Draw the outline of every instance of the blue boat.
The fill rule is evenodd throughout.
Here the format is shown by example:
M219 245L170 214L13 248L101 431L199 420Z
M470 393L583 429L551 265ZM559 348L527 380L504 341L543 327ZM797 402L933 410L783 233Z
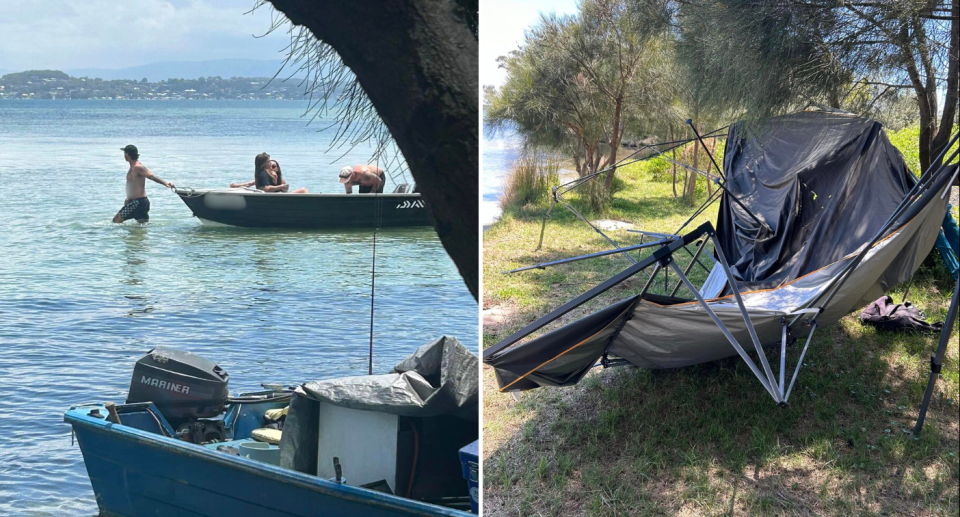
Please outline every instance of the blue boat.
M72 406L63 419L71 425L81 450L101 514L136 517L143 516L213 516L234 517L250 515L264 516L327 516L331 517L364 516L451 516L470 517L470 513L334 482L244 457L218 452L215 447L192 444L163 434L173 435L173 430L152 404L116 405L122 424L118 425L107 420L108 411L104 405ZM216 445L223 446L245 441L241 439Z
M314 394L333 384L339 390L356 386L365 389L385 382L397 387L412 378L416 382L423 378L416 372L397 370L389 374L316 381L291 390L276 388L226 399L227 373L208 361L208 372L223 379L222 385L203 392L199 370L188 370L176 360L192 361L205 368L202 358L170 349L155 349L135 366L130 397L150 397L159 401L129 401L124 404L89 404L72 406L64 415L80 447L101 515L202 517L275 516L373 517L402 516L471 516L467 479L451 495L448 475L444 494L436 493L434 466L453 464L459 474L460 462L455 450L451 458L432 456L431 426L450 418L430 409L449 402L437 398L405 401L434 412L418 415L406 407L393 416L379 411L377 399L362 410L339 407ZM328 435L339 424L358 433L340 433L341 442L359 441L364 433L371 435L370 418L393 421L392 436L396 453L385 461L393 469L404 455L397 440L408 425L417 437L412 461L413 471L403 473L399 467L384 477L374 467L376 482L354 487L346 483L349 478L365 483L363 469L370 470L360 455L333 458L336 476L322 475L328 461L317 471L317 415L336 411L337 422L319 420ZM464 348L452 338L443 338L418 350L427 353L459 353L472 361L476 357L459 351ZM279 441L288 452L302 448L298 461L312 456L312 472L289 465L281 466ZM283 414L283 439L269 440L263 438L264 422ZM472 386L460 391L445 386L436 393L458 392L471 409L476 402ZM209 395L223 388L223 406L209 405ZM365 452L382 446L383 440L358 445ZM163 397L158 390L164 390L180 400L159 402ZM460 426L469 432L474 423ZM146 364L151 356L161 360ZM395 490L412 497L393 495ZM345 461L342 477L339 461Z

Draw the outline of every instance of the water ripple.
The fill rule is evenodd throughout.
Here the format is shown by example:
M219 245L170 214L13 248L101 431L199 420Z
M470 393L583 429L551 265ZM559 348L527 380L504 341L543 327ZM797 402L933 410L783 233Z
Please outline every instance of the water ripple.
M298 103L0 102L0 181L24 178L45 187L0 191L0 219L6 223L0 242L0 480L0 515L93 515L96 506L79 449L70 445L70 428L61 421L64 410L73 403L125 399L133 363L150 348L161 345L190 350L217 362L231 373L231 391L259 388L259 382L294 382L366 372L372 232L268 231L202 227L177 197L150 184L151 222L145 226L111 224L110 219L122 202L124 165L117 149L130 141L141 147L144 162L158 175L179 184L201 187L222 186L248 176L253 155L265 149L280 160L291 183L316 191L337 192L336 172L342 164L364 161L370 150L359 149L339 163L321 155L328 143L299 117L304 107ZM475 346L478 341L477 307L431 229L382 231L378 241L375 341L375 370L385 372L415 347L445 333Z

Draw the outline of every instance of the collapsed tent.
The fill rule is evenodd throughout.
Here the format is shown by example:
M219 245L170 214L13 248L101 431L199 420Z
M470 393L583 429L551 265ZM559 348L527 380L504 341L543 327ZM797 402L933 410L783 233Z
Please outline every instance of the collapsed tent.
M676 368L740 355L775 402L785 405L816 327L830 325L912 276L933 247L947 207L946 193L958 170L956 150L944 160L945 150L921 179L914 178L878 122L846 114L805 112L772 119L760 135L739 124L729 127L720 186L722 195L717 229L708 223L682 236L659 234L651 255L484 351L484 362L494 367L501 392L575 384L600 360L607 364L611 358L645 368ZM651 278L637 295L520 345L521 340L570 311L643 270ZM660 270L673 271L694 298L657 295L647 292ZM699 289L686 276L709 239L713 243L716 263ZM787 384L786 348L795 333L807 340ZM672 256L699 240L699 246L690 267L682 271ZM769 345L780 345L780 363L777 378L763 350ZM757 352L759 366L747 353ZM617 247L616 253L640 247ZM946 149L958 140L954 135Z

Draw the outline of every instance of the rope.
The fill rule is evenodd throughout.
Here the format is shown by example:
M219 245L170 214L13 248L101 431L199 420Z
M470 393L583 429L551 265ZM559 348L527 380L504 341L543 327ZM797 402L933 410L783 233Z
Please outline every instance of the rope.
M379 189L375 189L374 193L376 204L377 223L374 229L373 240L373 246L371 276L371 295L370 314L369 337L368 368L368 375L373 375L373 349L374 327L375 288L376 256L376 248L378 231L382 222L382 201L379 197ZM378 160L376 165L379 170ZM381 188L386 187L382 183Z
M176 187L171 189L174 193L180 196L185 197L197 197L203 194L197 194L194 188L188 187Z

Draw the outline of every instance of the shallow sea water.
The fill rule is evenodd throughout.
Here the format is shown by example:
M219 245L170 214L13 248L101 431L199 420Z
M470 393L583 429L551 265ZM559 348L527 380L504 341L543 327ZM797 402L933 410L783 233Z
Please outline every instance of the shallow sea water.
M0 515L95 515L97 510L78 446L71 446L69 427L61 420L70 404L125 399L134 362L151 348L162 345L186 349L215 361L231 374L231 392L258 389L261 382L291 383L367 372L372 232L286 231L203 227L176 195L148 181L152 220L145 226L109 222L123 202L126 166L119 148L131 142L141 148L141 160L157 175L180 186L217 187L252 177L253 155L265 150L280 162L289 184L316 192L340 192L336 171L345 164L366 162L370 149L328 151L329 135L300 117L307 104L295 101L0 101L0 220L4 224L0 239ZM432 229L381 230L377 243L377 260L374 370L385 372L420 345L445 334L454 336L476 351L478 340L478 309Z

